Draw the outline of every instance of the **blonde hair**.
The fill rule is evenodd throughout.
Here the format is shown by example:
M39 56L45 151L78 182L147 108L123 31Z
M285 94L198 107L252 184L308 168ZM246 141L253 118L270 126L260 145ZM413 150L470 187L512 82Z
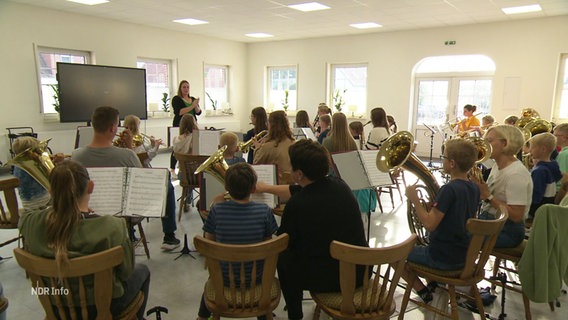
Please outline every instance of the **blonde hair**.
M18 154L21 153L30 148L37 148L39 145L39 141L35 138L31 136L24 136L16 138L12 144L12 150L14 154Z
M88 186L90 179L87 170L78 163L72 160L67 160L54 167L49 178L52 205L45 220L47 245L54 251L55 259L60 279L64 274L69 262L67 247L69 241L73 233L79 225L81 218L81 212L79 208L79 199L87 193Z
M462 172L466 172L470 170L473 166L478 156L478 151L476 145L472 141L465 139L450 139L444 144L448 160L453 160L456 164L457 168Z
M330 140L331 144L330 148L333 152L337 152L357 150L357 145L350 132L348 128L346 116L340 112L335 112L332 117L333 125L328 136Z
M221 147L225 145L227 146L227 148L224 153L226 155L230 155L234 154L234 150L237 145L238 141L238 137L235 133L231 132L226 132L222 134L221 134L219 143Z
M492 115L488 114L482 117L482 121L488 122L489 125L493 124L495 122L495 118Z
M502 139L506 140L506 145L503 149L503 153L509 155L516 155L520 150L525 143L523 134L519 128L515 126L507 125L498 125L489 128L485 134L486 137L490 132L494 131L497 136Z
M140 134L140 118L134 115L128 115L124 118L123 125L123 126L127 128L131 131L132 135L136 135Z
M331 126L332 120L331 116L327 114L320 116L319 121L321 122L319 123L324 123L328 125L329 126Z
M537 134L530 139L529 140L530 144L535 144L538 146L544 146L549 154L551 154L554 150L556 148L556 144L557 140L555 136L552 133L546 132L538 134Z
M194 116L188 113L187 113L182 116L182 117L180 121L179 132L180 135L188 134L194 132L192 131L198 129Z
M517 122L519 118L517 116L513 115L509 115L504 119L504 123L506 124L513 125Z
M568 123L563 123L561 124L557 124L559 125L555 126L553 131L559 133L565 134L568 135Z

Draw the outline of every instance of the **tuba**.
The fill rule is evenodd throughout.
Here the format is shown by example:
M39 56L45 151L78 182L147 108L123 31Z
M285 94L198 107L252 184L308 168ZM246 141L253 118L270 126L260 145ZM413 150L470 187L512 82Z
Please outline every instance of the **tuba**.
M531 133L531 137L537 134L547 132L551 132L552 130L552 126L550 122L544 119L540 118L536 118L527 123L524 127L524 129L525 129Z
M248 153L251 149L255 150L252 147L253 140L260 141L268 134L268 130L262 130L247 142L239 142L238 145L238 149L243 153Z
M11 165L16 166L27 172L31 176L48 191L50 187L49 176L54 166L54 164L47 150L47 145L51 139L47 139L39 143L38 147L34 148L29 148L18 154L12 159L8 161L6 165Z
M393 135L383 142L377 154L376 164L378 169L383 172L389 172L399 167L411 172L421 180L424 185L417 185L417 190L424 206L429 202L434 199L440 187L436 179L430 171L418 158L412 151L414 144L414 137L409 131L401 131ZM416 234L418 243L425 245L428 244L428 232L416 215L416 210L411 202L407 200L407 215L410 231Z
M467 137L466 139L474 143L478 151L478 156L473 167L469 170L469 175L476 178L479 181L483 181L483 177L481 169L477 166L490 158L492 152L492 148L491 144L484 139L477 137Z

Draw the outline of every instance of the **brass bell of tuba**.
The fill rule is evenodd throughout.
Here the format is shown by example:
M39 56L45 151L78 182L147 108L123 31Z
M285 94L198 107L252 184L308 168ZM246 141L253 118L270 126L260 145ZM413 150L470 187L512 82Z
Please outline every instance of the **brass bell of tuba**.
M436 179L431 172L412 151L414 144L414 137L409 131L401 131L393 135L383 142L378 152L376 161L378 169L383 172L387 172L400 167L414 174L421 180L424 185L417 185L417 190L424 206L429 202L434 199L440 187ZM416 215L416 210L410 201L407 201L407 215L409 227L411 232L417 234L417 241L424 245L428 244L428 232Z
M195 174L202 172L206 172L210 174L224 185L225 183L225 174L228 168L228 165L224 159L223 154L227 147L226 145L221 147L199 166L194 173Z
M25 171L47 190L50 189L49 176L54 166L54 164L47 150L47 145L51 139L47 139L39 143L38 147L33 148L29 148L18 154L12 159L7 162L6 165L12 165L20 168Z
M552 124L548 121L544 119L540 118L536 118L529 122L524 126L524 130L525 129L531 133L531 137L537 134L547 132L551 132L552 130Z
M260 141L268 134L268 130L262 130L247 142L239 142L237 147L239 151L243 153L248 153L252 148L254 151L253 144L253 140Z

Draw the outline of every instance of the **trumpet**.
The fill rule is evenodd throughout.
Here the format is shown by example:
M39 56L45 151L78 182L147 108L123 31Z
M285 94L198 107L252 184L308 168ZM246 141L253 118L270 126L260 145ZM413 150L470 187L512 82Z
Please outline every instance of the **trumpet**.
M248 153L251 149L254 150L253 141L260 141L268 134L268 130L263 130L257 134L247 142L239 142L238 145L238 149L243 153Z
M143 138L143 140L149 142L147 143L151 143L152 139L156 140L155 137L146 135L147 134L141 133L140 134ZM161 141L159 145L164 146L165 146L165 143Z

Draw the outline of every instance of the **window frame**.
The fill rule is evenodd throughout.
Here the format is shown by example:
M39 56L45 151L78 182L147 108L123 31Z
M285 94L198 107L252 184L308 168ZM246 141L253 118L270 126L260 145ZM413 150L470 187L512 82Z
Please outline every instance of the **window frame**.
M265 70L266 74L265 78L266 80L265 84L264 105L267 106L267 111L278 110L283 110L284 98L284 94L280 95L277 99L281 100L277 105L271 100L272 82L271 71L274 70L287 71L293 70L295 73L295 89L293 94L288 99L288 111L297 110L298 108L298 100L299 78L299 67L296 63L295 65L281 65L267 66ZM283 93L287 90L290 94L290 84L287 89L283 89Z
M333 112L337 112L334 102L334 95L336 94L336 90L340 90L339 94L343 96L345 103L340 111L349 117L356 117L368 114L368 63L361 62L359 63L332 63L328 65L329 72L327 101L328 105L332 110ZM361 106L354 103L350 103L348 99L349 93L347 92L342 92L347 88L336 88L336 71L340 68L365 68L365 90L363 105ZM358 107L355 109L350 109L351 104Z
M138 65L139 62L155 64L167 64L168 79L167 88L166 88L168 95L169 110L171 111L171 100L176 93L172 83L174 83L173 79L174 61L167 59L153 58L141 57L137 57L136 63L136 67L139 68ZM150 105L154 101L151 101L149 97L151 96L148 91L151 86L148 85L148 71L147 67L142 69L146 69L146 85L147 105L148 117L155 116L155 112L159 112L166 113L162 108L162 104L161 99L157 101L158 105L156 110L151 110Z
M555 86L555 93L553 99L553 104L554 108L553 113L553 120L557 123L561 123L568 122L568 117L561 117L562 110L562 105L563 101L568 108L568 53L561 53L560 57L557 78ZM564 84L565 78L566 80L566 84Z
M231 69L229 65L216 64L208 63L203 63L203 98L200 100L203 101L203 108L206 112L206 115L207 111L216 112L213 110L224 111L228 114L232 113L230 105L230 98L231 100L230 91L230 73ZM205 74L208 67L211 68L218 68L224 70L225 78L225 91L226 101L220 101L214 96L210 97L215 101L217 101L217 105L215 109L213 109L212 104L207 94L207 83Z
M46 109L44 103L44 94L42 86L42 77L41 54L45 53L55 55L66 55L82 57L84 58L84 64L94 64L93 52L86 50L70 49L45 46L34 44L34 54L36 65L36 76L38 88L39 102L39 112L45 116L49 116L58 115L58 111L55 111L54 107L50 107L49 113ZM58 61L56 61L55 65L56 85L57 83L57 72L56 66Z

